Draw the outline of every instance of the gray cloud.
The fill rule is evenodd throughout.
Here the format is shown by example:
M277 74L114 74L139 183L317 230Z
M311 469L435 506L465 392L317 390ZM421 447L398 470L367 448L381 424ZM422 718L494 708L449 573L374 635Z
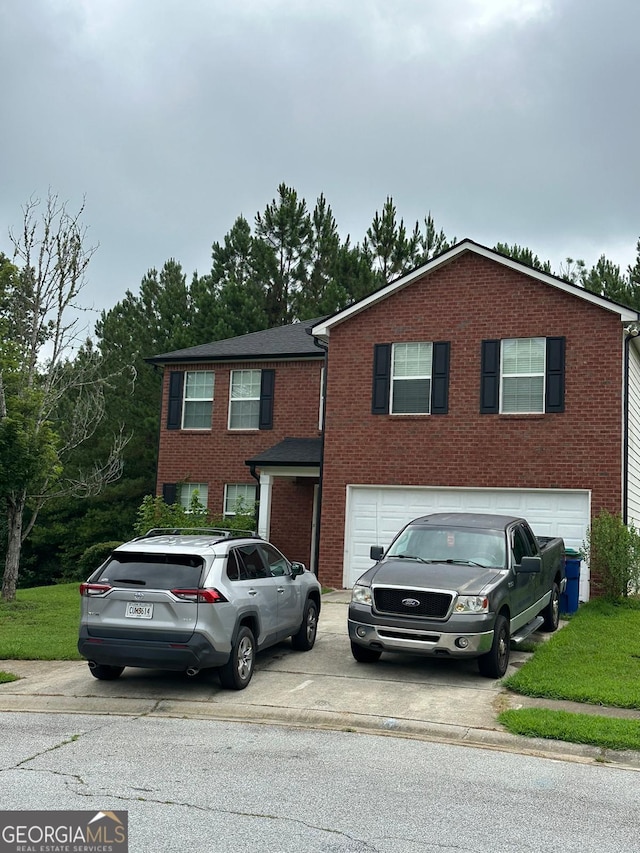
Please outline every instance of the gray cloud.
M175 256L188 272L208 269L211 242L221 240L241 212L251 221L284 180L312 202L324 191L344 233L359 241L387 195L392 195L404 220L421 219L429 209L449 236L468 236L491 245L498 241L523 243L557 266L567 254L593 262L602 251L624 266L633 259L640 230L640 175L635 151L639 120L636 89L640 60L635 41L640 28L640 6L633 0L588 4L574 0L462 0L451 2L339 0L246 0L233 4L211 0L82 3L77 0L33 0L0 4L0 74L3 81L3 131L0 137L0 248L7 250L6 227L19 224L20 207L32 193L44 196L49 185L76 206L85 193L91 238L101 246L93 261L85 298L106 309L136 288L147 269Z

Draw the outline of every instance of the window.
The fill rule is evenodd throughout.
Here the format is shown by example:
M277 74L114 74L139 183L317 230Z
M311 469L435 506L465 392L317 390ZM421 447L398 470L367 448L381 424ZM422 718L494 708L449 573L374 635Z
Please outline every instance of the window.
M323 423L325 400L325 390L324 386L325 372L325 368L322 366L320 376L320 389L319 412L319 420L318 429L321 430L323 429Z
M391 414L428 414L430 410L432 359L432 343L407 343L405 344L394 344L392 359L392 379Z
M240 546L236 551L236 556L241 567L240 572L241 577L245 577L250 580L273 577L267 567L260 550L257 545Z
M443 415L448 413L448 400L450 345L448 341L434 342L374 344L372 400L371 411L373 415L403 414L420 414Z
M545 338L531 338L529 339L507 339L502 341L501 396L501 411L505 413L539 413L544 411L545 357Z
M210 371L193 371L185 373L183 413L182 429L211 429L214 383L214 373Z
M253 514L256 497L256 486L248 484L228 484L225 486L224 509L225 516L233 516L239 511L249 514Z
M231 384L229 422L229 429L259 429L261 370L236 370L231 372Z
M481 378L480 411L484 414L528 414L564 412L565 378L565 337L536 337L482 341L481 358Z
M266 543L261 546L263 554L265 558L271 575L277 577L287 575L290 573L289 563L286 559L279 551L269 544Z
M193 499L197 496L198 503L206 509L208 501L208 488L207 484L201 483L183 483L178 485L177 492L178 501L185 510L190 510Z

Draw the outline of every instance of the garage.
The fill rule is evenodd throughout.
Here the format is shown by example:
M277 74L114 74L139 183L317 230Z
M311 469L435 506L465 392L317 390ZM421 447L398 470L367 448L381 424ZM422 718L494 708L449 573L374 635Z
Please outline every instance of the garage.
M371 566L369 551L371 545L380 545L386 548L400 528L414 518L433 512L466 511L505 514L523 517L528 520L537 536L562 536L567 547L579 549L585 539L590 517L590 492L586 490L458 488L348 485L347 489L344 567L344 587L352 587L359 576ZM588 568L582 563L579 599L585 602L589 597Z

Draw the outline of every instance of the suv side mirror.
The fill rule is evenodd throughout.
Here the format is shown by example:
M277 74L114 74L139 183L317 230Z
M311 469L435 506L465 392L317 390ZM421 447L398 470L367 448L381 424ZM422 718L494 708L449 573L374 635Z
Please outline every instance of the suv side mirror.
M384 548L381 546L370 546L370 558L376 562L380 561L382 559L384 552Z
M302 575L306 569L305 565L300 562L292 562L291 567L291 576L295 578L296 577Z

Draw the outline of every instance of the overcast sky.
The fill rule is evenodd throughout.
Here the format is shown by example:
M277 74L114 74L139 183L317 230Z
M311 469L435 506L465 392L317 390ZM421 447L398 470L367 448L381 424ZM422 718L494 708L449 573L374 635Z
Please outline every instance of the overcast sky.
M136 294L144 272L175 256L188 275L209 270L211 242L221 241L241 212L251 222L274 196L280 181L294 187L312 208L320 192L328 198L342 234L359 243L389 194L408 225L430 212L448 237L469 237L492 247L497 241L526 245L557 269L567 255L594 263L602 252L624 268L633 261L640 230L640 49L640 2L636 0L0 0L0 78L2 89L2 128L0 132L0 249L9 254L8 227L20 225L21 207L32 195L45 197L49 187L76 208L85 194L90 240L101 245L91 264L83 301L97 310L114 306L130 288Z

